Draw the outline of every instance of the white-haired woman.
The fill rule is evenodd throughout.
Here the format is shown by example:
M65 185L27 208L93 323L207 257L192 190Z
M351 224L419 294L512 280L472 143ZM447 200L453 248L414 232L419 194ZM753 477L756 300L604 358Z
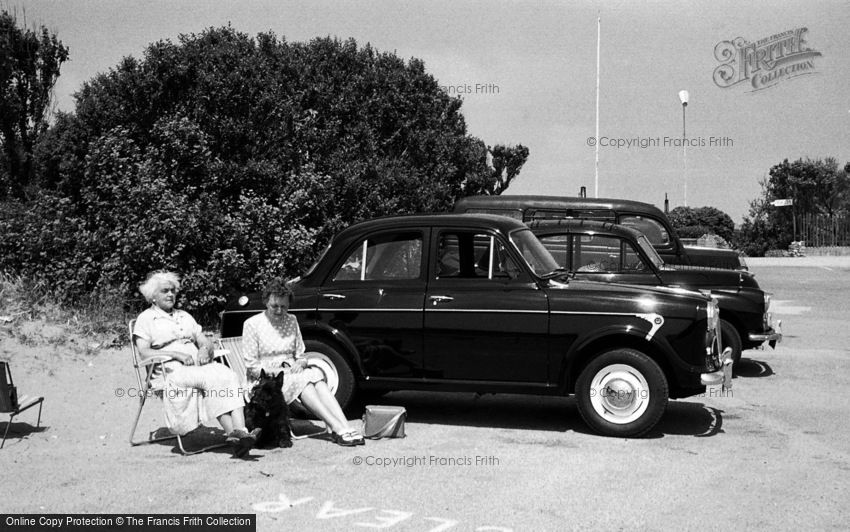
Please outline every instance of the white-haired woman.
M142 360L157 356L168 356L172 359L164 363L165 375L154 375L155 385L163 389L167 424L172 433L186 434L208 420L216 418L227 434L227 441L234 445L234 454L239 457L247 454L256 441L259 429L249 433L246 429L243 411L244 401L236 375L225 365L210 362L213 347L196 321L187 312L174 308L180 285L180 278L172 272L155 272L138 289L151 306L140 314L133 329L133 337Z

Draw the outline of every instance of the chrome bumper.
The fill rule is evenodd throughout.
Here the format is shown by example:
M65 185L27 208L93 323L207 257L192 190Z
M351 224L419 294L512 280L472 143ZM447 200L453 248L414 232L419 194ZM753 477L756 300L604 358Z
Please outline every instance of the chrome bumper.
M711 386L722 385L724 390L732 388L732 371L733 367L732 354L732 349L728 347L723 350L721 357L721 369L708 373L702 373L700 377L702 385Z
M778 320L775 328L763 333L750 333L748 336L749 340L755 342L770 342L771 347L775 347L776 343L780 343L782 339L781 324L781 320Z

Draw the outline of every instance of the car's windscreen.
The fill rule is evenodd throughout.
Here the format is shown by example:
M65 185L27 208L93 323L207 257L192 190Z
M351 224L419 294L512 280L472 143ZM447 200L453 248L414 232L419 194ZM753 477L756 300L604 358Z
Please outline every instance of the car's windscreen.
M660 269L664 266L664 262L661 256L657 252L650 242L645 236L642 235L638 237L638 243L641 248L656 268Z
M510 238L526 262L536 275L542 276L559 268L559 266L550 253L529 229L521 229L511 233Z
M666 246L670 244L670 235L662 223L656 220L647 217L634 215L626 215L620 217L619 224L635 229L646 235L650 242L656 246Z
M328 244L321 253L304 274L303 277L306 277L312 274L313 272L331 248L332 242L329 242Z

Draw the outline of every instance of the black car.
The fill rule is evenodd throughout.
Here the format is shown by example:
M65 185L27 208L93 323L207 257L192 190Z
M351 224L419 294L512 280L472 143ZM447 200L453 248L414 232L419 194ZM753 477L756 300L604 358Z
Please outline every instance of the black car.
M537 220L549 220L575 218L610 222L632 227L644 233L666 263L674 265L688 265L743 270L747 269L746 264L735 250L693 246L685 246L677 235L666 215L654 205L636 201L620 199L521 195L496 195L492 196L471 196L458 200L454 207L454 212L499 214L512 217L527 223Z
M732 348L733 361L737 364L743 350L757 347L766 342L772 347L781 340L780 322L774 325L770 311L770 295L761 289L753 274L749 272L679 265L672 267L665 263L643 233L622 225L585 220L568 219L530 222L530 228L552 254L560 266L573 273L576 278L600 281L644 285L678 287L694 290L709 290L718 301L723 345Z
M554 395L576 394L580 413L592 428L605 435L637 436L651 429L662 416L669 398L682 398L705 392L707 385L731 385L730 350L721 351L717 304L713 299L694 291L629 286L570 279L525 224L505 217L485 215L421 215L378 219L354 225L340 233L305 275L293 284L294 298L290 310L298 319L308 351L316 352L334 367L335 394L342 405L348 404L356 389L384 391L409 390L496 392ZM264 308L256 293L231 305L222 315L222 337L240 335L243 320Z

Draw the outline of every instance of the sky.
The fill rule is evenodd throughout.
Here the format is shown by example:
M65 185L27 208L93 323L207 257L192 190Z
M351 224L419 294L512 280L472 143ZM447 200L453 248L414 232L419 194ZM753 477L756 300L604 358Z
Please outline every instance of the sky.
M29 26L45 25L71 50L55 90L58 109L74 111L73 93L88 79L117 65L123 56L143 57L147 44L228 24L249 35L270 31L290 41L307 41L316 37L350 38L405 59L417 57L448 92L462 97L468 133L490 144L523 144L530 149L529 159L506 194L577 195L583 185L589 196L628 198L663 206L666 194L671 208L680 205L717 207L740 223L772 166L787 159L835 157L842 166L850 160L850 10L845 0L778 1L529 1L511 0L308 1L0 0L0 7L12 11ZM740 82L730 85L715 73L725 62ZM715 54L737 38L743 38L727 60ZM688 90L689 103L684 110L677 93ZM597 45L599 40L599 95L597 116Z

